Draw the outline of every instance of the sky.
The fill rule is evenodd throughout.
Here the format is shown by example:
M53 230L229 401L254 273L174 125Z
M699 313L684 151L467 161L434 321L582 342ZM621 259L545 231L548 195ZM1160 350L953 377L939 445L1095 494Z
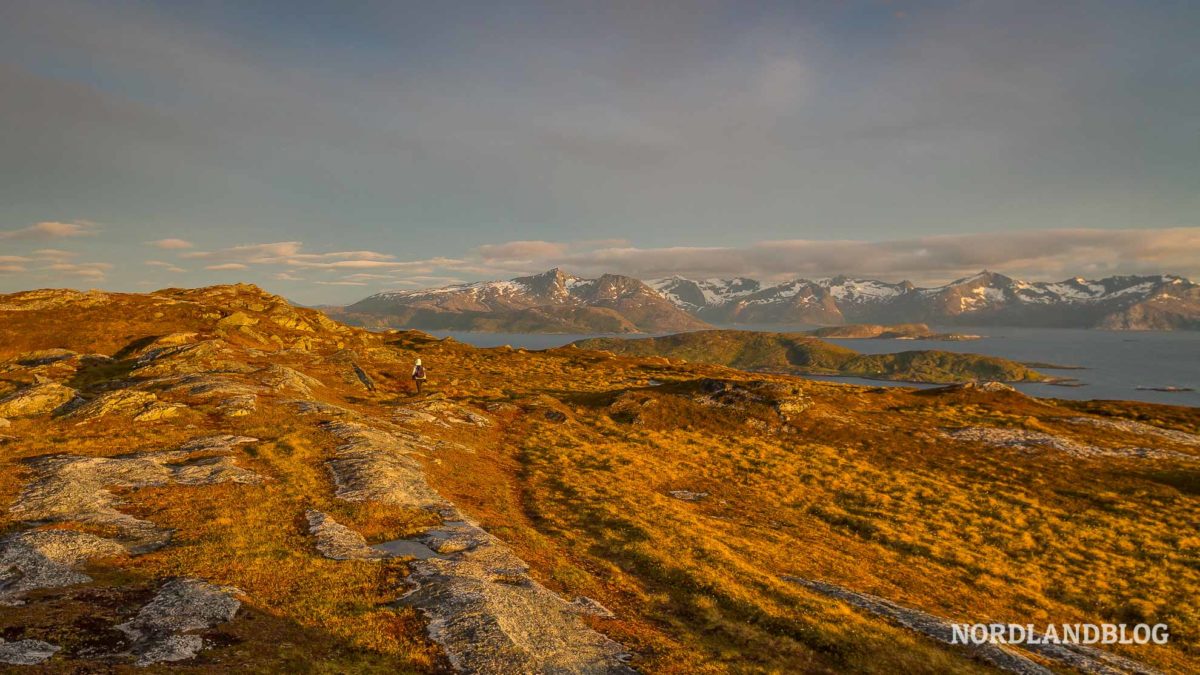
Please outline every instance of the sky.
M750 276L770 280L843 274L935 285L985 268L1035 280L1135 272L1200 276L1200 4L1186 2L825 0L809 2L618 1L614 2L109 2L6 0L0 4L0 293L44 286L132 291L248 281L303 303L341 303L383 290L517 276L558 266L583 276L611 272L640 276Z

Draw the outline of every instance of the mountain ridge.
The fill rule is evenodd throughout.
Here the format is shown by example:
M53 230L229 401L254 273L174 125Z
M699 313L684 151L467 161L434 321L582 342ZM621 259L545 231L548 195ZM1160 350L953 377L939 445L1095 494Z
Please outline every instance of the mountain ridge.
M555 268L543 273L501 281L483 281L436 288L382 291L348 306L323 310L349 323L371 327L411 328L501 332L651 333L701 329L719 325L759 324L774 325L814 324L818 325L922 323L954 325L1093 328L1119 330L1200 330L1200 284L1176 275L1116 275L1094 280L1076 277L1054 282L1029 282L986 270L939 286L919 287L909 281L891 282L845 276L766 283L746 277L693 279L678 276L642 281L625 275L607 274L588 280Z

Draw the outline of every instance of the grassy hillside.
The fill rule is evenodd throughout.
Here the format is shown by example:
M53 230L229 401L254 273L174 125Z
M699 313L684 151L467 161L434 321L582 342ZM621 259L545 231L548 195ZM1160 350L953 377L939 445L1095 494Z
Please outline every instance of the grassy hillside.
M714 330L638 339L597 338L578 341L572 344L579 348L604 350L623 355L658 356L726 366L743 370L807 374L841 375L914 382L957 383L976 380L1019 381L1045 381L1049 378L1019 363L996 357L929 350L879 355L867 355L801 334L727 330Z
M248 286L140 294L50 292L0 296L0 466L0 654L37 641L55 648L33 672L447 672L452 660L481 655L449 634L457 626L489 631L482 657L511 659L496 672L550 671L512 643L569 630L583 637L554 644L555 659L618 643L643 673L995 673L980 654L947 645L797 580L829 584L953 621L1019 623L1164 622L1172 628L1168 645L1105 645L1104 650L1166 672L1200 670L1200 536L1200 410L1117 402L1039 401L1010 391L971 387L924 390L851 386L665 359L581 350L479 349L413 331L373 333L340 325ZM209 584L241 602L234 614L209 618L172 644L200 644L197 654L142 670L133 663L165 645L124 632L179 577ZM778 364L779 340L740 340L717 333L712 349L741 364ZM370 557L363 547L403 536L437 547L440 558ZM860 357L801 339L793 356L824 367ZM91 549L43 547L61 570L21 548L46 538L91 542ZM418 356L430 370L427 391L416 397L406 375ZM313 511L337 523L338 542L313 527ZM1026 657L1063 673L1071 670L1030 652ZM612 661L592 671L622 672Z

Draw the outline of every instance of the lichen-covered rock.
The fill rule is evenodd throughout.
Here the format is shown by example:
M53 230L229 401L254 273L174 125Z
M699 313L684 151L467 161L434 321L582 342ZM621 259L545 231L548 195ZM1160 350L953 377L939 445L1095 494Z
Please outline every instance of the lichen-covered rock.
M221 401L217 408L217 412L225 417L240 417L252 414L257 410L257 395L249 393L232 396Z
M288 389L307 397L313 396L313 389L324 387L323 383L317 379L288 367L277 364L273 364L256 373L263 384L274 389Z
M30 386L20 390L0 400L0 417L23 417L49 413L54 411L73 401L77 395L76 390L60 384L49 382Z
M29 591L44 588L53 588L89 582L90 578L74 569L88 559L125 554L125 548L116 542L87 533L69 530L23 531L0 540L0 605L20 604L20 596Z
M75 352L70 350L58 348L40 350L24 354L15 359L16 363L22 366L35 366L46 365L69 359L79 355Z
M216 322L217 327L226 329L256 325L259 320L243 312L237 311L221 319Z
M154 393L130 389L120 389L105 393L86 403L71 410L66 417L85 421L112 415L132 418L134 421L145 422L165 419L176 416L182 410L182 406L162 403Z
M415 447L409 440L357 422L331 421L321 426L343 441L330 464L340 498L355 501L374 500L428 509L441 514L443 524L414 539L440 555L411 561L409 580L416 588L403 598L405 603L420 609L429 619L429 636L444 647L453 666L462 671L480 673L632 673L624 647L582 623L580 609L529 577L527 565L505 544L467 519L428 485L419 464L405 455Z
M444 505L444 500L427 485L421 466L409 455L418 449L398 437L355 422L329 421L321 426L344 442L336 448L335 457L327 463L334 477L337 496L348 501L376 501L419 508L436 508Z
M1166 458L1189 460L1198 459L1189 455L1173 451L1146 447L1127 447L1111 448L1094 445L1069 438L1038 431L1018 428L974 427L968 427L942 431L945 435L953 439L978 442L992 446L1029 451L1044 449L1056 450L1075 457Z
M432 397L424 400L411 402L404 406L396 409L393 414L395 420L402 422L417 422L432 423L447 427L451 424L469 425L481 427L491 426L494 422L489 416L471 408L440 397Z
M238 444L252 442L254 438L220 435L196 439L172 450L131 454L108 458L59 454L33 458L27 462L36 471L36 478L25 487L11 508L10 513L20 520L59 522L73 521L114 527L121 531L122 538L132 551L151 550L163 545L170 539L170 533L147 521L133 517L118 510L120 502L109 488L135 488L176 483L191 485L231 482L244 484L258 482L261 477L234 464L231 458L223 457L207 462L201 458L227 454Z
M1131 420L1122 419L1087 417L1078 417L1066 420L1074 424L1090 426L1133 434L1154 436L1181 444L1193 447L1200 447L1200 435L1185 432L1173 429L1167 429Z
M28 666L37 665L49 659L61 649L57 646L40 640L23 640L10 642L0 639L0 663L11 665Z
M324 557L336 560L349 560L380 559L386 557L386 554L370 547L362 535L339 523L325 513L315 510L307 510L306 515L309 525L309 531L316 540L316 548Z
M239 591L228 587L219 587L197 579L173 579L162 586L155 598L142 608L134 618L115 627L134 641L133 652L140 667L163 662L174 662L194 658L204 647L204 639L194 632L209 629L233 619L240 607L240 602L232 596Z

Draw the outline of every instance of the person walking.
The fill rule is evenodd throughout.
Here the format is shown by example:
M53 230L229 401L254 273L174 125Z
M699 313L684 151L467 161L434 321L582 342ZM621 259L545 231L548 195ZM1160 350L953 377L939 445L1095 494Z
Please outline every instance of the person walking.
M411 376L414 382L417 394L421 393L422 386L427 378L426 374L426 370L422 363L421 359L417 357Z

